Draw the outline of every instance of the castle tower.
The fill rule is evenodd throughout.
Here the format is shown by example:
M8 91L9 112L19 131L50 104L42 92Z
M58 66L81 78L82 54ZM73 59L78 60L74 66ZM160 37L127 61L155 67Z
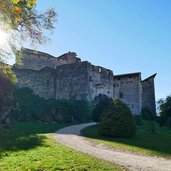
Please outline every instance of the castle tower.
M142 81L142 108L148 108L152 113L156 114L156 107L155 96L155 92L154 79L157 74L155 74L151 76Z
M142 94L141 79L141 73L139 72L135 73L132 73L120 75L114 75L113 78L113 97L114 99L118 99L125 103L130 109L134 115L138 115L141 114L142 103L141 92Z

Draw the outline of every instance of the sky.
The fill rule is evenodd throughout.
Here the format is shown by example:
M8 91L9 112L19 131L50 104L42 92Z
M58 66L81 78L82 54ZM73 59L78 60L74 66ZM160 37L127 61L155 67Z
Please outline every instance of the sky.
M51 0L45 1L41 0L37 0L37 10L44 12L43 11L49 8L54 8L58 15L53 34L48 35L52 41L45 45L37 46L37 50L43 51L55 56L59 56L64 53L71 51L72 52L76 52L78 56L84 61L88 61L95 65L103 66L109 69L113 70L114 74L120 74L136 72L142 72L142 79L144 79L157 72L157 75L155 81L156 99L165 98L166 96L171 94L171 81L170 77L171 71L170 72L171 64L171 0L111 0Z

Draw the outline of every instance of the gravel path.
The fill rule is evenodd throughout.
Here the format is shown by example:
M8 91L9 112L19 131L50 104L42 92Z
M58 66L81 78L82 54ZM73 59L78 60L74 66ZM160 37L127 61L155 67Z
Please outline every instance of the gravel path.
M158 157L154 157L143 155L136 154L134 153L117 150L114 149L102 144L97 143L93 143L87 140L84 137L80 136L80 131L86 127L91 126L97 124L95 123L90 123L86 124L83 124L71 126L61 129L60 130L56 132L55 137L58 142L64 145L72 148L76 150L108 161L111 162L118 164L127 168L130 170L137 171L171 171L171 160L163 158Z

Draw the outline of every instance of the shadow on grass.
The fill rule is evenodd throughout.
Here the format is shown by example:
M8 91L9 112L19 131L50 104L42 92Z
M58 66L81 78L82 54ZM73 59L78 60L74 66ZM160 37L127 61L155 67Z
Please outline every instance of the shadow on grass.
M8 152L13 151L18 151L27 150L35 148L39 146L43 146L45 139L46 141L46 136L42 134L47 133L53 133L60 128L61 128L68 125L64 124L47 124L32 122L24 122L22 123L16 123L9 125L9 128L7 129L1 129L0 132L0 158L1 158L7 155Z
M137 152L143 152L144 150L144 153L165 156L170 158L171 156L171 150L170 146L171 142L171 131L163 128L159 128L156 134L152 134L149 132L144 128L139 128L137 133L135 137L131 138L113 138L102 136L98 133L98 131L97 124L96 126L92 126L84 129L82 132L83 135L90 138L97 139L101 140L108 144L113 146L116 147L122 148ZM148 150L148 152L145 152L145 150Z

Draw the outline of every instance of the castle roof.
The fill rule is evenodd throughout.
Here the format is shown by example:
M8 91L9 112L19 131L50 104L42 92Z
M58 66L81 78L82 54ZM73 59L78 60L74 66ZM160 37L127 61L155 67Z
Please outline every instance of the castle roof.
M114 78L123 77L136 76L141 76L141 72L136 72L134 73L130 73L117 75L114 75Z
M152 75L141 81L143 82L148 80L152 78L156 78L154 77L158 74L156 73Z
M22 46L21 51L25 53L32 54L39 55L52 58L57 58L53 56L47 53L46 53L39 51L31 49L25 48L23 48Z

